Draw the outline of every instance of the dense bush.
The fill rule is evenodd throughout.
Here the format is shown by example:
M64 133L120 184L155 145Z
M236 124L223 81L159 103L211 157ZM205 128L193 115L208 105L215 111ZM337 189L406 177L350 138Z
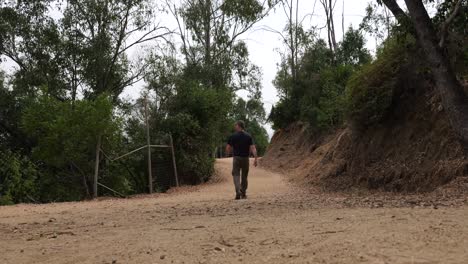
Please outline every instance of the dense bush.
M371 60L371 55L365 47L364 37L360 31L349 28L344 38L336 52L331 51L324 40L311 41L298 61L297 72L297 80L294 82L287 61L283 61L280 65L274 84L283 98L273 107L269 117L275 129L282 128L297 120L309 123L311 128L318 130L325 130L339 126L343 123L346 109L346 102L345 90L347 82L353 73Z
M176 154L179 176L182 183L189 184L195 184L206 181L209 179L213 172L214 158L212 154L214 147L208 143L206 136L209 136L210 131L200 125L198 121L192 116L186 113L178 113L177 115L171 116L162 123L163 130L172 131L174 139L174 143L176 148Z
M410 56L411 48L414 44L414 40L409 37L405 39L397 38L388 40L374 62L365 66L358 72L351 77L347 85L346 92L346 107L347 115L354 125L361 127L365 127L376 124L384 118L391 106L393 97L398 84L398 78L402 68L408 60L408 56Z
M49 96L41 95L28 105L23 111L21 126L25 134L35 142L31 150L31 159L40 165L42 175L34 184L42 188L39 197L39 201L60 201L75 200L89 197L92 192L92 178L94 167L94 160L96 146L98 138L102 137L102 147L109 150L120 138L120 121L113 114L113 107L111 101L105 96L101 96L93 100L79 100L74 103L60 101ZM119 177L120 173L114 176Z
M31 162L28 158L12 152L8 150L0 150L0 205L4 205L25 202L35 202L39 192L39 186L37 186L37 182L41 176L34 163Z
M347 82L354 71L354 66L343 64L331 69L327 69L322 72L322 91L317 108L317 127L323 129L342 124L344 120L345 108L345 87Z

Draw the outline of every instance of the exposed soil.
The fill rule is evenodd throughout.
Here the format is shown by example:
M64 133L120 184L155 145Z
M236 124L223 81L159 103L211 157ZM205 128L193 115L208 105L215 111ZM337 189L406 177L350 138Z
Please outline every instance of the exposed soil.
M314 185L331 190L348 191L353 188L399 192L422 192L433 191L459 177L468 177L468 160L463 153L461 145L452 131L444 110L436 93L424 79L408 79L404 88L395 92L394 104L381 123L368 128L357 128L349 124L344 128L325 134L318 135L303 123L296 123L287 128L276 132L264 158L265 165L273 170L288 173L295 182ZM415 87L414 83L423 85Z
M281 175L258 168L252 168L250 179L248 200L234 201L230 173L231 159L224 159L217 162L218 182L195 187L185 187L176 189L167 194L137 197L129 199L111 199L96 201L39 205L20 205L0 207L0 263L201 263L465 263L468 259L468 195L447 189L423 195L363 194L351 193L341 194L297 187L286 182ZM462 176L457 183L468 188L468 183Z

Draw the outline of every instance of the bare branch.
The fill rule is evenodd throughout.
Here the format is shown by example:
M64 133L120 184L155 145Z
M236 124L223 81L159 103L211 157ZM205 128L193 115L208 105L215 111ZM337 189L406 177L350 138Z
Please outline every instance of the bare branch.
M122 54L130 48L136 45L137 45L153 40L160 38L164 38L163 37L174 33L168 29L164 27L159 27L161 28L156 28L146 33L141 37L137 40L124 48L121 49L118 53L119 55ZM159 29L163 29L163 28L168 30L167 32L156 35L151 37L147 37Z

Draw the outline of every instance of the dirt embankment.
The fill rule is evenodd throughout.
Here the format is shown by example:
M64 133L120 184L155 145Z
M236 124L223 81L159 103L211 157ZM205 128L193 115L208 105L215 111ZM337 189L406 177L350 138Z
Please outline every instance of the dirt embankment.
M312 134L306 124L296 123L285 129L276 132L262 163L266 167L284 172L294 181L317 185L333 190L345 190L351 187L409 192L432 191L452 181L450 188L462 190L468 188L468 160L463 154L462 149L451 128L436 92L426 83L418 87L413 87L414 80L408 80L406 87L394 95L394 104L383 122L376 126L359 130L349 125L325 135Z

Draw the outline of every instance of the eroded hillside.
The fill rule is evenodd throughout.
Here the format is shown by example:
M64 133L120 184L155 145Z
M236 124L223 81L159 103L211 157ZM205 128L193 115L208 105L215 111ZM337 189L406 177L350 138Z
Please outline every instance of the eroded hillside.
M394 94L392 109L380 124L364 129L358 129L349 124L343 128L319 135L312 132L310 127L303 123L297 123L276 132L272 139L270 147L262 161L264 167L285 172L295 181L317 185L333 190L343 190L352 187L360 187L390 191L430 191L459 177L468 175L468 161L463 154L461 146L453 134L442 106L436 92L430 88L429 82L417 87L413 84L421 80L407 79L401 90Z

